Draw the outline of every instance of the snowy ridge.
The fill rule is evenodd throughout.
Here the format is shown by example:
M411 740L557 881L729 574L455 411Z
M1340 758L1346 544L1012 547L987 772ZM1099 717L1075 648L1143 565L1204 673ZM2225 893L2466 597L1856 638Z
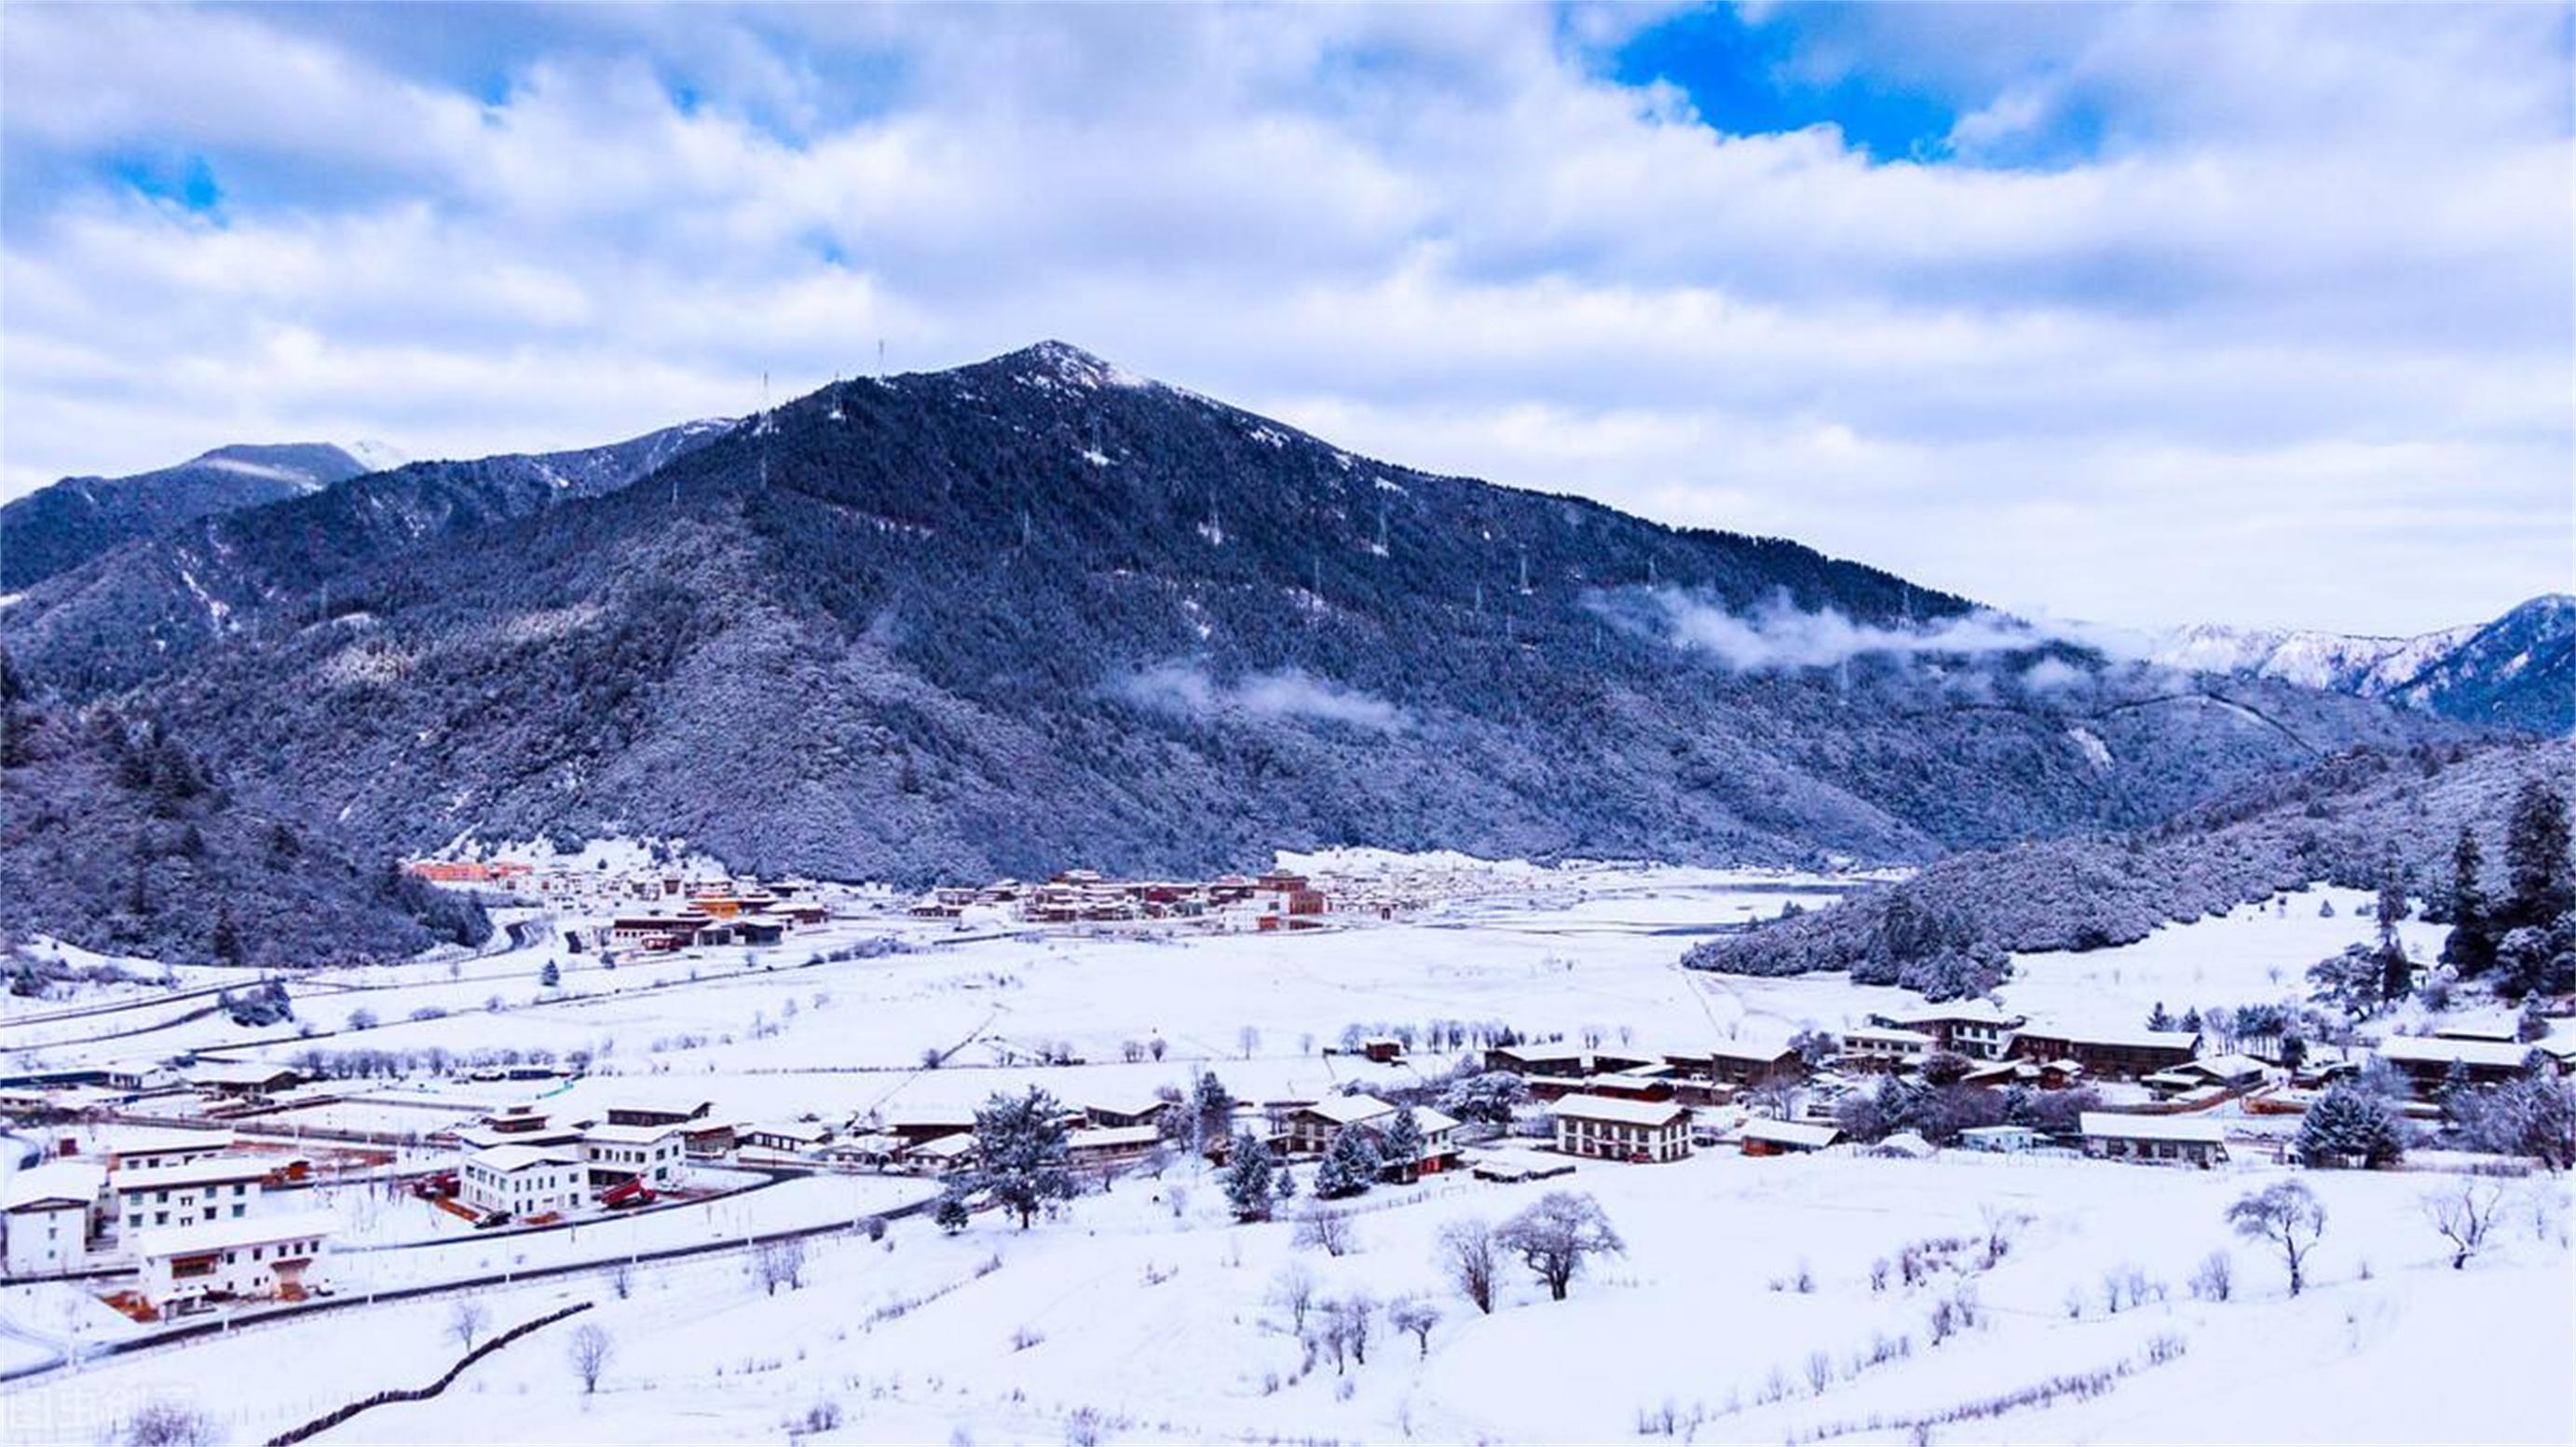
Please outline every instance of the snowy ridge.
M2256 629L2200 623L2147 638L2144 651L2150 659L2170 666L2243 678L2261 677L2393 703L2420 712L2554 735L2576 727L2576 692L2568 683L2571 655L2576 655L2576 597L2556 593L2527 601L2489 622L2456 626L2407 637L2338 634L2314 630Z

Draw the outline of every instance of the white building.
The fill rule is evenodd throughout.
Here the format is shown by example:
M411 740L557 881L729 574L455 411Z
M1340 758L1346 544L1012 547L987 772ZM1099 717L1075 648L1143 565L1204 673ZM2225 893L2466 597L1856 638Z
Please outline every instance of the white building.
M0 1270L13 1279L60 1274L85 1268L107 1176L103 1168L95 1163L65 1159L17 1171L0 1197Z
M149 1230L140 1233L133 1248L141 1271L140 1293L155 1311L165 1317L229 1299L300 1299L308 1289L321 1283L318 1263L326 1242L337 1230L337 1219L328 1211L315 1211Z
M2222 1122L2196 1116L2151 1116L2102 1112L2085 1112L2079 1117L2085 1155L2099 1159L2182 1164L2205 1168L2228 1159Z
M158 1168L228 1152L236 1140L231 1130L149 1129L118 1133L107 1137L95 1147L95 1154L112 1175L128 1168Z
M1577 1094L1563 1098L1550 1107L1557 1150L1569 1155L1624 1161L1659 1162L1678 1160L1690 1154L1691 1111L1678 1103L1645 1101L1619 1097Z
M465 1206L481 1214L504 1213L515 1219L570 1212L589 1205L588 1173L580 1149L507 1145L485 1148L466 1157L459 1170L458 1197Z
M109 1179L113 1221L124 1232L203 1224L217 1220L246 1218L258 1200L264 1179L278 1163L269 1159L226 1155L209 1155L167 1165L118 1169Z
M686 1165L685 1134L677 1125L597 1125L583 1133L581 1150L592 1187L606 1187L640 1177L647 1186L657 1190L676 1185Z
M1917 1030L1863 1025L1846 1031L1841 1038L1841 1063L1849 1068L1886 1071L1905 1071L1920 1066L1938 1046L1933 1035Z

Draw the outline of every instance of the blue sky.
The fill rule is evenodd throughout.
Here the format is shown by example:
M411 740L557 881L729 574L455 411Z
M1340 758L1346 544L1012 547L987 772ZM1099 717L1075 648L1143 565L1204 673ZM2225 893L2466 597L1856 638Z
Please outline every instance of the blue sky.
M872 367L944 367L1051 335L1405 463L1584 493L1670 521L1789 535L2021 611L2138 625L2205 618L2399 632L2487 615L2572 573L2571 10L2552 6L2107 5L639 7L347 5L11 7L0 47L0 493L74 473L139 471L227 441L369 437L421 456L584 444L753 405L765 370L783 393Z

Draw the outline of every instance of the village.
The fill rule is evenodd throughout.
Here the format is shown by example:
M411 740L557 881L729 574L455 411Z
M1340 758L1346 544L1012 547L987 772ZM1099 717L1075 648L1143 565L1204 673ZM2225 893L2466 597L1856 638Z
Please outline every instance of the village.
M1573 1189L1633 1198L1771 1171L1987 1160L2055 1174L2304 1175L2299 1136L2307 1107L2368 1071L2403 1083L2405 1117L2431 1130L2451 1093L2576 1068L2576 1027L2484 1011L2407 1022L2404 1032L2293 1047L2162 1003L2244 991L2350 925L2256 906L2126 951L2114 986L2050 980L2043 956L1996 996L1946 1002L1832 979L1726 980L1673 970L1673 932L1732 927L1856 881L1604 865L1532 873L1357 858L1192 884L1115 882L1088 872L916 896L680 871L424 867L441 884L508 898L509 943L487 958L403 966L356 994L345 971L285 982L297 1023L247 1024L202 1005L249 989L190 977L83 1001L13 1001L0 1030L13 1067L0 1090L14 1167L0 1186L0 1374L40 1385L60 1373L189 1350L200 1332L553 1281L558 1292L657 1274L688 1280L725 1261L751 1277L839 1242L1002 1231L992 1110L1006 1098L1040 1103L1070 1191L1046 1212L1085 1216L1092 1200L1165 1200L1179 1219L1240 1175L1244 1151L1279 1163L1283 1222L1369 1205ZM1887 1091L1950 1102L1955 1121L1868 1124ZM2528 1161L2451 1167L2527 1173Z

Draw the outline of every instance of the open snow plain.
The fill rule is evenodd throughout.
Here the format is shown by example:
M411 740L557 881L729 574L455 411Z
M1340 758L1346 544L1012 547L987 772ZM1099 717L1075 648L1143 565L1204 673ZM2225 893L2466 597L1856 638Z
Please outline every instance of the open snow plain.
M988 1212L951 1237L923 1217L813 1239L802 1287L764 1290L742 1250L616 1270L633 1251L887 1208L927 1193L909 1178L823 1177L555 1237L468 1239L420 1251L342 1253L343 1295L519 1265L596 1260L596 1269L474 1290L498 1331L578 1302L593 1306L471 1366L437 1399L379 1408L323 1433L322 1442L1740 1442L2567 1442L2575 1433L2576 1298L2566 1183L2541 1175L2498 1182L2504 1212L2486 1252L2454 1272L2424 1198L2463 1179L2436 1171L2305 1174L2329 1212L2305 1294L2291 1298L2278 1255L2227 1230L2227 1203L2293 1172L2253 1158L2211 1173L2048 1158L1743 1158L1728 1148L1653 1167L1592 1163L1549 1183L1490 1184L1459 1173L1359 1197L1344 1255L1300 1244L1294 1221L1235 1224L1211 1173L1186 1164L1124 1177L1021 1230ZM1838 1027L1914 997L1826 976L1761 981L1681 972L1674 960L1706 928L1828 901L1817 880L1611 869L1499 876L1408 918L1295 935L1067 934L885 918L850 922L833 944L893 936L895 953L810 964L813 942L604 968L567 956L561 989L538 988L546 948L313 979L298 1013L330 1034L252 1039L214 1017L86 1044L7 1039L19 1061L49 1066L229 1045L286 1060L307 1049L590 1050L594 1073L567 1086L386 1082L340 1113L501 1104L540 1087L574 1110L632 1092L704 1095L736 1119L951 1111L1035 1083L1069 1103L1146 1094L1208 1068L1250 1100L1413 1081L1451 1063L1428 1052L1389 1066L1324 1053L1349 1027L1459 1019L1650 1046ZM0 1386L0 1443L100 1442L147 1402L180 1401L253 1443L374 1391L427 1384L457 1359L446 1296L337 1308L65 1367ZM2360 895L2318 891L2083 956L2024 956L2004 997L2017 1008L2135 1020L2149 1008L2280 998L2308 963L2367 933ZM1513 1262L1490 1315L1460 1296L1437 1261L1442 1229L1464 1218L1499 1221L1556 1188L1596 1196L1626 1248L1591 1265L1558 1303ZM1316 1300L1377 1304L1365 1362L1301 1342L1283 1280L1307 1275ZM60 1286L7 1292L0 1349L35 1350L69 1331ZM596 1393L585 1393L566 1356L584 1323L612 1343ZM1391 1328L1387 1306L1407 1299L1438 1312L1421 1340ZM2204 1280L2222 1252L2233 1282L2224 1300ZM356 1007L385 1023L340 1030ZM370 1221L363 1242L406 1234Z

